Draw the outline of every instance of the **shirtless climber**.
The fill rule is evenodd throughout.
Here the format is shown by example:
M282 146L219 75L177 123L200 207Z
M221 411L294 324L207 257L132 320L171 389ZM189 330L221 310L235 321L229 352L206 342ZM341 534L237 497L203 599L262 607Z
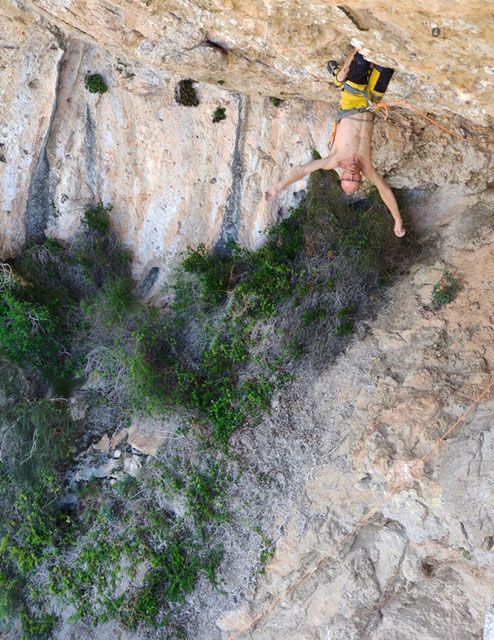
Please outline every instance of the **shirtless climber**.
M397 203L392 191L383 178L373 167L371 156L371 147L374 115L372 109L383 97L393 73L392 69L369 63L360 53L354 51L347 59L341 69L334 69L335 84L342 87L339 112L336 117L335 129L328 156L295 168L283 179L269 189L265 194L267 199L274 198L282 189L319 169L330 170L339 167L343 169L340 179L341 189L350 194L359 190L364 176L377 187L382 200L389 210L394 220L394 234L399 237L406 235Z

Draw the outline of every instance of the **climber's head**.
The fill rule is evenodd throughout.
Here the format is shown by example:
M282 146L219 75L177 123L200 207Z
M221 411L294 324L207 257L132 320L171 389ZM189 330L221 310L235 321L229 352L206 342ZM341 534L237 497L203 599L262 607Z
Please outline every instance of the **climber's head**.
M362 181L362 175L358 161L352 159L343 163L340 165L344 170L340 177L340 183L343 190L348 194L357 192L360 188Z
M352 179L344 179L342 178L340 182L342 188L345 193L350 194L357 192L360 188L362 180Z

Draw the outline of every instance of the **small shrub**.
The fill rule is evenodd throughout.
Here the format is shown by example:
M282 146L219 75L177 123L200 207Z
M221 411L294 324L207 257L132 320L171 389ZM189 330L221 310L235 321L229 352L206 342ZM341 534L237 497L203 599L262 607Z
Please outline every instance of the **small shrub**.
M32 614L25 608L21 613L22 633L21 640L46 640L51 636L51 632L57 622L57 616L53 614L44 613L38 616Z
M118 276L104 283L101 294L104 306L104 319L110 326L121 322L129 312L137 306L137 302L133 288L133 284L129 277L122 276Z
M196 249L188 249L181 265L183 270L187 273L194 274L198 276L201 288L202 297L205 303L209 305L218 305L225 299L234 270L234 262L232 258L228 256L218 256L207 250L204 244L200 244Z
M185 496L189 512L194 518L196 526L200 527L214 520L221 521L227 520L229 516L226 510L224 502L227 478L223 476L222 468L218 465L214 465L205 471L192 467L187 470L188 481L185 490Z
M2 354L17 364L31 363L40 364L42 359L47 355L46 350L53 351L52 343L54 324L49 311L45 306L36 304L22 299L22 291L18 289L10 289L0 292L0 350Z
M266 566L269 561L274 556L275 550L275 545L273 541L264 535L260 526L257 526L255 532L261 537L261 546L259 556L259 563L257 572L262 575L266 573Z
M280 107L283 101L280 98L276 97L270 97L270 101L272 105L276 107Z
M212 117L212 121L213 123L217 123L221 121L226 119L226 109L223 107L217 107L213 113Z
M101 94L107 92L108 88L104 80L100 74L91 74L87 73L85 77L85 86L87 90L91 93L99 93Z
M106 207L101 201L95 205L87 208L84 213L84 221L88 227L100 234L105 234L109 231L110 225L110 220L109 213L111 209L110 207Z
M451 303L454 300L461 289L461 285L457 279L448 271L445 271L440 281L434 285L432 293L432 301L436 306L440 306Z
M341 337L350 335L353 329L353 324L351 316L352 310L352 306L346 306L336 313L337 326L336 324L335 334Z
M179 81L175 88L175 101L179 104L183 106L194 107L199 105L199 99L196 92L194 85L194 81L190 79L185 79L180 81Z
M472 554L469 550L464 547L460 546L458 549L462 556L467 560L472 560L474 556Z
M323 320L327 314L326 310L320 306L309 308L304 311L302 318L302 326L307 326L319 320Z
M153 555L151 562L154 568L147 574L143 586L128 603L122 617L124 624L131 628L136 628L142 621L152 627L160 626L167 621L164 604L180 604L194 588L198 577L201 572L205 574L211 582L215 585L215 573L223 555L221 548L217 547L205 553L203 546L194 541L189 531L185 530L171 535L163 550Z

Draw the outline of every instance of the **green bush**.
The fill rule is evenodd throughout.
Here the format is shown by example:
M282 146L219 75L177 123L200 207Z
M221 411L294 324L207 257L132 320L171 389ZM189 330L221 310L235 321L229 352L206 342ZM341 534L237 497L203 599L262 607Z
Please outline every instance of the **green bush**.
M217 547L207 553L191 538L189 533L182 531L173 535L168 541L163 551L155 555L152 562L155 568L146 576L144 585L127 604L122 619L125 625L134 628L143 623L156 627L168 623L168 618L163 616L164 602L182 604L186 596L193 591L198 577L201 572L205 574L214 585L214 575L222 557L222 550Z
M449 271L445 271L440 281L434 285L432 293L432 302L437 306L442 306L451 303L456 297L461 290L461 284Z
M84 222L89 228L101 234L107 234L110 229L110 218L109 214L112 208L104 206L101 201L94 206L86 208L84 215Z
M45 355L53 350L54 324L49 311L45 306L36 304L22 299L22 291L17 288L0 291L0 350L5 357L17 364L23 364L32 363L36 365L40 365Z
M213 113L212 117L212 121L213 123L217 123L221 121L226 119L226 108L222 107L217 107Z
M21 614L22 632L21 640L44 640L49 638L54 627L57 622L57 615L46 613L39 615L33 615L26 609L24 609Z
M175 88L175 101L179 104L183 106L194 107L199 105L199 99L196 92L194 85L194 81L190 79L185 79L180 81L179 81Z
M353 325L351 316L352 310L352 306L348 306L339 310L336 314L337 326L336 324L335 334L341 337L350 335L353 329Z
M85 86L87 90L91 93L98 93L102 94L108 90L108 88L104 80L100 74L91 74L87 73L85 77Z
M213 254L206 249L205 245L201 244L195 249L189 248L181 264L181 267L185 273L194 274L198 276L200 284L202 298L207 305L217 305L223 302L227 294L234 270L234 262L231 257L219 256Z

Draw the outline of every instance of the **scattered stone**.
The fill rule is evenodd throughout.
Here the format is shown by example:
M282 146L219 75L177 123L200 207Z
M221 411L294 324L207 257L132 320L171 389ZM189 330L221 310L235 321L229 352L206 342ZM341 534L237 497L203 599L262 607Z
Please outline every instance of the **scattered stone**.
M142 466L141 460L136 456L126 457L124 461L124 466L123 468L125 473L132 477L136 478L138 476Z
M128 429L125 428L118 431L112 436L111 441L111 448L115 448L121 443L125 440L128 435Z
M103 453L108 453L110 448L110 440L107 434L104 434L102 438L96 443L92 446L96 449Z
M84 467L78 470L75 475L75 481L78 482L84 481L88 481L94 478L105 478L111 475L112 471L115 469L118 464L118 460L110 459L106 463L102 465L97 467L91 466Z
M169 426L163 421L141 418L128 429L128 444L134 449L146 455L156 455L158 451L163 444L169 431Z
M70 401L70 412L72 420L77 421L83 420L87 413L89 406L88 402L84 399L79 397L73 397Z
M483 632L483 640L494 640L494 606L486 610L485 620L485 624Z

